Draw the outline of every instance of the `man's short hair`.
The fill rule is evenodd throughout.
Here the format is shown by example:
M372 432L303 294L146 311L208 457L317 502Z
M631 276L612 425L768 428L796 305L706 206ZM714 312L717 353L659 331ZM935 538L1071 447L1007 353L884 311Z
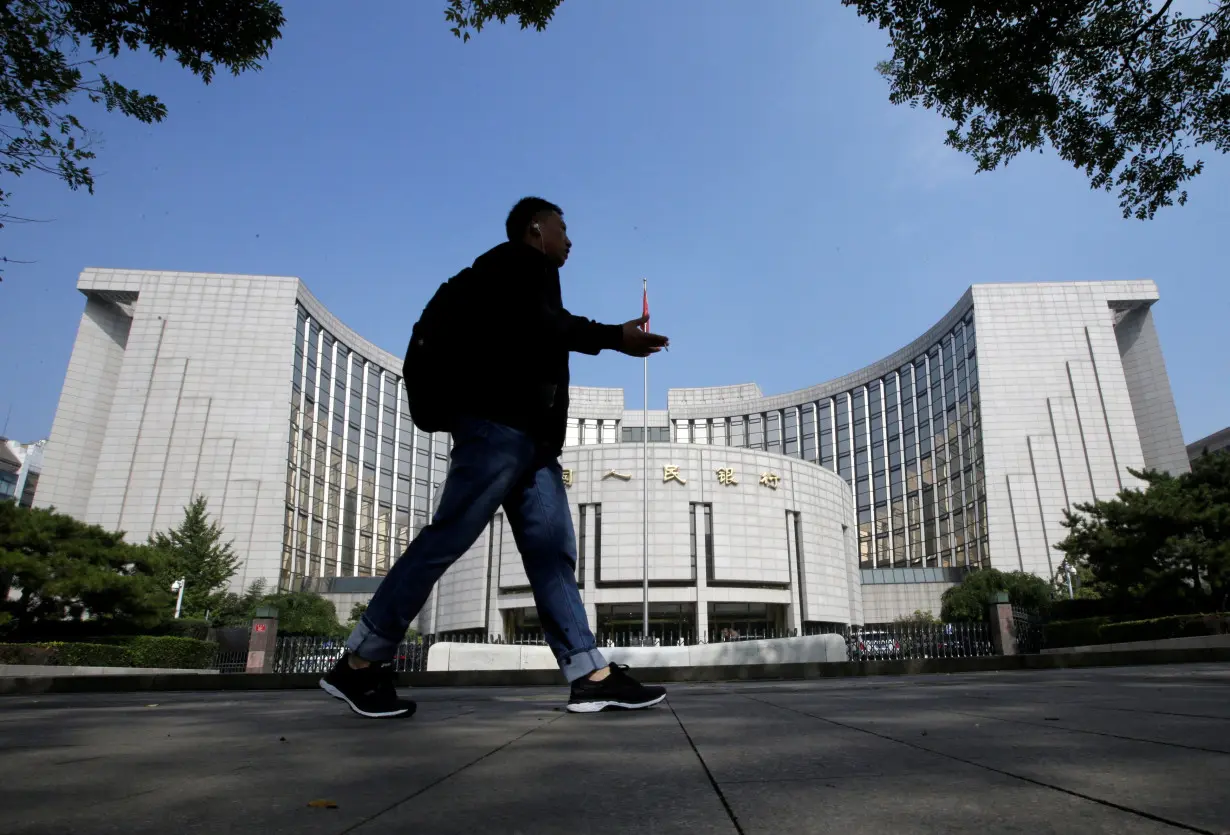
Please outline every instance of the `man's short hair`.
M506 233L509 241L517 241L523 238L529 226L538 215L548 212L553 212L562 216L563 212L560 207L548 201L538 197L525 197L518 201L511 210L506 221Z

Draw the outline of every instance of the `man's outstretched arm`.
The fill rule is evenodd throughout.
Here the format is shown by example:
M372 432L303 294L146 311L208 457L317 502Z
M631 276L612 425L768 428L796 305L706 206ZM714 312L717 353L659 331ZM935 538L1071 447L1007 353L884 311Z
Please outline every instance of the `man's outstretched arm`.
M570 313L566 310L551 311L544 308L543 319L549 338L571 351L594 355L605 349L616 350L631 356L644 357L657 352L669 345L669 339L661 335L649 333L643 330L647 316L618 325L607 325Z

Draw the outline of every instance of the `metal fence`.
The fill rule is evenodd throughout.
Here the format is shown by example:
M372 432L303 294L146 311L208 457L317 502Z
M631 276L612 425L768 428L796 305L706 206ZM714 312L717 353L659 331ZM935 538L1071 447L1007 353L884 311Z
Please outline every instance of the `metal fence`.
M1040 652L1044 643L1043 624L1041 617L1036 613L1013 606L1014 631L1016 638L1018 652L1022 654L1035 654Z
M226 651L220 650L216 653L214 662L211 668L221 673L244 673L246 670L248 651Z
M922 624L903 623L869 628L851 628L844 633L850 661L868 661L989 656L996 654L992 643L989 623Z
M344 652L344 641L339 639L303 637L279 637L277 641L273 663L273 673L299 673L322 674L330 670ZM393 660L395 669L400 672L426 671L427 651L433 642L431 638L420 638L413 641L402 642L398 647ZM476 638L466 642L480 642Z
M960 623L956 624L894 624L870 627L854 627L832 633L840 635L846 644L850 661L867 661L988 656L996 654L992 644L989 625L985 623ZM277 641L273 663L273 672L322 674L328 671L344 653L344 641L338 639L299 637L280 637ZM797 634L768 631L720 630L697 641L695 633L665 631L643 642L640 632L603 632L596 636L598 647L683 646L776 638L794 638ZM541 634L523 634L511 637L473 633L456 633L417 638L400 643L394 658L395 669L399 672L426 671L428 651L434 643L443 642L507 645L545 645ZM223 672L243 672L247 656L230 659L225 668L220 654L218 669ZM1030 620L1025 633L1040 642L1041 631L1036 620ZM1021 652L1037 652L1032 643L1022 643ZM1030 616L1022 612L1023 621Z

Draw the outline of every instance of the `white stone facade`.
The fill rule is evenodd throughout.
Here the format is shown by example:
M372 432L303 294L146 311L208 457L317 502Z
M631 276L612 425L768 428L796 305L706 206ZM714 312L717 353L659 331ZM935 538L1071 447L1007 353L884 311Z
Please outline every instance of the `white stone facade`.
M650 444L648 536L650 603L663 611L651 614L667 634L707 635L721 624L746 623L762 618L771 632L805 631L821 624L862 623L862 606L850 490L840 477L809 462L752 450L704 448L679 444ZM624 443L567 448L562 456L578 548L578 578L591 623L602 632L640 631L644 571L644 447ZM515 614L533 605L521 559L502 513L498 513L486 532L444 577L439 586L435 606L421 621L433 634L471 631L504 634L514 630ZM757 615L741 615L736 608L744 605Z
M764 396L755 384L669 391L668 409L649 412L651 602L663 619L695 629L759 620L766 632L885 620L923 608L938 613L940 594L966 571L983 566L1053 575L1063 509L1137 484L1128 469L1185 470L1188 462L1151 312L1159 292L1151 281L973 286L941 321L894 355L836 380L790 393ZM420 432L409 420L398 356L378 348L338 321L294 278L86 269L78 281L86 303L46 454L36 502L127 534L133 542L175 525L193 495L203 495L245 559L236 587L262 578L271 586L316 588L348 604L362 600L428 517L447 469L449 438ZM572 509L581 551L583 593L595 625L640 623L644 413L624 410L623 391L574 387L564 464L573 474ZM446 576L417 624L423 632L532 630L533 605L509 531L497 515L487 533ZM781 476L776 490L758 482L769 471ZM720 484L717 472L729 468L738 484ZM668 464L688 483L661 478ZM696 522L700 551L692 551L692 523Z

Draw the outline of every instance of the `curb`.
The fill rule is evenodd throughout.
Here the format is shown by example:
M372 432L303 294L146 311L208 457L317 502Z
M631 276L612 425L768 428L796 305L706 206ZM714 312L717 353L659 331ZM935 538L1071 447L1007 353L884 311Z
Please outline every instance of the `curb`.
M1230 647L1172 650L1146 650L1110 652L866 662L799 663L700 667L671 667L643 668L636 672L639 680L654 683L681 683L810 680L826 678L948 674L982 672L1069 669L1230 662ZM197 675L53 676L0 678L0 696L173 691L220 692L299 690L316 688L321 674L240 674ZM439 687L558 686L566 683L559 670L476 670L466 671L400 673L398 679L399 686L424 688Z

